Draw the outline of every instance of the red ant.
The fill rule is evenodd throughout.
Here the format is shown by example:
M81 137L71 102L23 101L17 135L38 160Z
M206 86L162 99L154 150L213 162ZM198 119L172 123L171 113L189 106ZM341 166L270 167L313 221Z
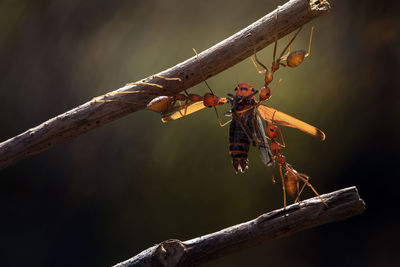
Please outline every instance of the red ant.
M273 61L271 65L271 71L268 71L268 69L257 57L255 44L253 47L254 53L255 62L252 56L251 59L252 62L259 74L264 74L264 85L260 91L259 95L260 101L267 100L272 96L272 92L269 85L273 80L274 73L278 70L280 66L293 68L299 66L303 62L304 58L309 56L311 48L312 37L314 26L312 26L310 36L308 51L307 53L303 50L298 50L290 53L290 46L300 32L302 28L299 29L288 43L279 56L276 60L276 55L278 36L277 29L279 6L275 18L276 27L275 25L275 38L273 54ZM257 65L256 62L265 69L260 70ZM287 50L288 50L288 54L284 55ZM252 36L251 34L247 35L251 38Z
M309 182L309 176L305 174L297 172L286 160L286 158L281 152L282 148L286 147L283 137L278 127L271 122L267 122L266 132L267 136L271 141L270 146L273 156L274 168L275 170L275 163L279 164L279 171L281 179L284 198L284 207L286 207L286 192L293 197L298 193L294 203L298 202L300 195L304 189L306 185L310 187L313 191L323 203L327 207L328 207L326 203L320 196L313 186ZM299 184L300 180L304 182L303 186L299 192ZM278 142L278 135L280 135L281 143ZM272 173L272 178L275 183L274 175Z
M155 98L147 104L147 109L160 113L164 117L165 117L178 111L182 117L194 112L192 104L195 103L202 103L206 107L214 107L220 105L226 104L226 99L217 97L212 93L207 93L203 96L196 94L190 94L184 89L185 94L181 93L176 94L172 96L160 96ZM129 101L125 101L117 99L108 99L108 97L125 94L134 94L141 93L152 94L151 92L141 91L123 91L119 92L113 92L102 95L95 98L91 103L118 102L123 102L132 104L136 102ZM164 88L162 85L158 84L142 82L127 83L126 85L143 85L152 86L160 88ZM169 78L161 76L155 75L152 77L162 79L168 81L175 81L182 82L181 78ZM183 106L180 102L184 102ZM180 104L177 107L176 103Z

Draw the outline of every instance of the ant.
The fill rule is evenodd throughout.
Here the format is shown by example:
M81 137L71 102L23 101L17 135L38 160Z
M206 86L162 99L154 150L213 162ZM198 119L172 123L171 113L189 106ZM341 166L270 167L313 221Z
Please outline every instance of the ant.
M284 207L286 207L286 192L293 197L297 194L297 196L294 202L298 202L300 195L304 189L306 185L310 187L313 191L323 203L327 207L328 207L326 203L320 196L313 186L309 182L309 176L305 174L297 172L292 165L288 163L285 156L281 152L282 148L286 147L282 134L276 125L273 124L273 117L271 122L267 122L266 132L267 136L271 141L270 146L273 157L274 169L275 171L275 163L279 165L279 171L281 179L284 198ZM299 181L303 181L304 183L300 191L299 190ZM275 181L274 174L272 174L273 183ZM279 134L281 142L282 143L278 142Z
M278 19L279 5L275 17L275 38L273 54L273 59L270 72L267 67L259 60L256 53L256 49L255 45L253 46L254 52L254 60L253 57L250 58L254 66L259 74L264 74L264 85L260 91L259 96L261 101L270 99L272 95L272 91L269 87L269 85L273 80L274 73L280 68L280 66L293 68L298 66L305 60L303 59L310 55L311 48L312 36L314 29L313 25L311 29L308 52L301 50L297 50L290 53L290 46L298 35L302 28L300 27L285 47L282 51L278 58L276 60L276 54L278 38ZM256 62L265 69L260 70L256 63ZM252 38L251 32L248 37ZM286 50L288 52L285 56ZM252 40L254 44L254 40L252 39Z
M212 93L207 93L203 96L196 94L189 94L185 89L184 92L186 94L180 93L170 96L159 96L155 98L147 104L147 109L154 111L161 114L163 116L165 116L176 111L177 110L182 117L188 115L187 110L190 105L196 102L201 102L207 107L214 107L226 103L226 100L220 98L216 96ZM109 97L117 95L130 94L144 93L148 94L152 94L151 92L141 91L123 91L119 92L113 92L98 96L92 100L92 103L119 102L123 102L133 104L138 104L138 103L129 101L125 101L117 99L106 99ZM153 83L141 82L136 82L132 83L128 83L125 85L144 85L156 87L160 88L164 88L162 85ZM175 81L182 82L181 78L169 78L157 75L151 77L169 81ZM185 102L182 106L181 102ZM178 106L175 104L178 103ZM184 110L182 113L182 109Z

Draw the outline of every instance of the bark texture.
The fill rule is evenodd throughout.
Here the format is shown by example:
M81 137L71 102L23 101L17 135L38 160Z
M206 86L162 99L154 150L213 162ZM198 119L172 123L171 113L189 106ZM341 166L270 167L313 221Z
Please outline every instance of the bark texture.
M173 95L194 86L203 81L199 64L194 55L193 57L156 75L180 78L183 82L167 81L157 78L152 75L138 82L143 82L159 84L164 88L144 85L127 85L114 91L144 91L139 94L116 94L112 98L119 101L103 103L94 103L90 101L49 120L14 137L0 144L0 170L5 168L33 155L37 154L73 137L77 136L121 117L145 108L150 101L157 96L164 95ZM199 54L205 78L209 78L238 63L252 55L254 45L257 51L274 42L276 9L275 10L233 35ZM279 8L278 27L277 25L278 38L285 36L313 19L327 12L331 8L326 0L291 0ZM254 42L249 41L248 36L251 32Z
M349 218L363 213L365 209L365 203L360 197L356 187L351 187L325 194L321 196L327 204L328 208L323 205L319 198L315 197L289 206L285 209L280 209L264 214L253 220L226 228L220 231L189 240L183 242L175 239L166 240L115 266L116 267L157 266L172 267L193 266L206 261L226 255L245 248L253 246L260 243L279 238L304 230L328 223Z

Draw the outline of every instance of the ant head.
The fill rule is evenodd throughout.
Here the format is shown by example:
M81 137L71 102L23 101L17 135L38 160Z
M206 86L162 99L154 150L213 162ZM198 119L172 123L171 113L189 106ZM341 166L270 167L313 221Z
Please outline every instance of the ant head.
M274 139L278 137L278 127L271 123L267 123L266 132L267 136L271 139Z
M271 89L269 87L265 87L265 85L260 91L259 96L259 100L262 101L270 99L271 95Z
M203 98L203 103L206 107L210 107L217 106L218 104L218 100L219 98L213 94L210 93L206 93Z
M195 95L193 99L195 99L192 101L201 101L201 97L203 100L203 104L207 107L213 107L223 105L228 102L226 98L219 98L219 97L215 95L210 93L206 93L203 98L201 96Z
M238 86L233 90L235 91L234 95L236 96L240 96L245 97L250 95L255 92L254 88L253 87L250 83L246 82L242 82L238 84Z
M291 52L288 56L286 60L287 62L287 66L290 67L296 67L300 65L303 61L305 57L306 53L304 50L299 50L297 51Z

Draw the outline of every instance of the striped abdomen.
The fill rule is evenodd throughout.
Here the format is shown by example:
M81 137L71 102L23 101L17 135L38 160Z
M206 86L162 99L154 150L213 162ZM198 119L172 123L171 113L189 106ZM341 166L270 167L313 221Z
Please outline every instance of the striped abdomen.
M232 163L236 173L239 171L244 172L248 165L248 154L250 142L248 135L252 138L253 130L253 121L251 118L245 119L248 116L243 116L244 119L241 120L242 124L247 127L246 131L249 130L247 134L237 119L232 119L230 126L229 135L229 140L230 144L229 149L229 153L232 159Z

